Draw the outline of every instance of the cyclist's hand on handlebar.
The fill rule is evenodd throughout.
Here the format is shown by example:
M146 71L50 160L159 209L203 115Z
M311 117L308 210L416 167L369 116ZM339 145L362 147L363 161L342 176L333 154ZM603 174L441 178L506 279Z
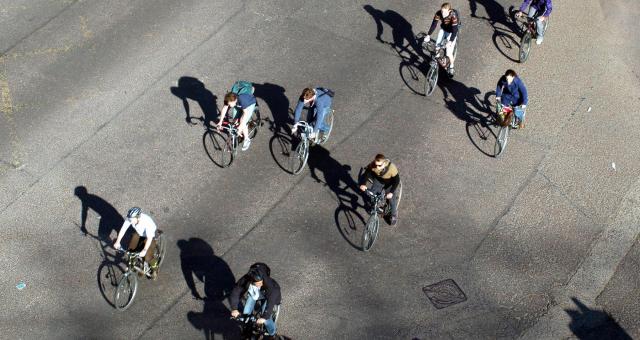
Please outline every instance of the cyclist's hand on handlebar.
M387 193L386 195L386 199L391 199L393 197L393 193Z
M114 244L114 248L117 250L121 250L122 248L120 243L119 242L115 242Z
M525 13L521 11L517 11L515 15L517 17L522 17L524 14Z
M291 131L294 135L297 131L297 126L294 126L291 130Z
M366 191L367 188L366 185L360 185L360 187L359 187L361 191Z
M237 310L233 310L231 311L231 315L233 318L237 318L240 314L241 313Z
M425 43L430 41L431 39L429 35L426 35L424 39L424 41Z
M219 130L223 129L222 128L222 118L219 123L216 124L216 128Z
M260 318L255 322L259 325L264 324L266 321L266 319L262 318Z

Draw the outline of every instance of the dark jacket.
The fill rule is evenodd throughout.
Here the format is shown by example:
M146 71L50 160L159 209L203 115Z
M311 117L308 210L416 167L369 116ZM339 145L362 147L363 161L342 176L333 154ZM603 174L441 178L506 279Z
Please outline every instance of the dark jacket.
M511 106L528 105L528 95L526 87L520 78L516 76L513 80L511 84L508 83L506 76L502 76L498 82L496 90L496 97L501 97L502 104Z
M261 288L261 293L267 298L267 307L264 313L261 317L267 319L271 317L274 306L281 304L281 293L279 284L276 281L269 277L266 271L262 266L258 268L263 279L263 284ZM238 280L230 295L230 303L231 309L240 309L240 299L247 293L249 286L252 282L252 279L246 274Z
M367 180L372 180L374 179L384 184L384 188L391 188L387 191L394 194L400 182L400 178L399 173L395 165L387 159L384 160L385 166L379 171L375 165L375 161L369 164L366 169L361 183L358 184L362 185L366 185Z

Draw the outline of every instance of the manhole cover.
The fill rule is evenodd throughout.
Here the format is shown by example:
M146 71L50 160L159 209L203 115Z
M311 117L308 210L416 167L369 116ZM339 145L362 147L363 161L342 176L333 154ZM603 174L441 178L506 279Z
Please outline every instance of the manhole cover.
M452 305L466 301L467 300L466 296L453 279L449 279L424 287L423 291L427 296L431 303L438 309L446 308Z

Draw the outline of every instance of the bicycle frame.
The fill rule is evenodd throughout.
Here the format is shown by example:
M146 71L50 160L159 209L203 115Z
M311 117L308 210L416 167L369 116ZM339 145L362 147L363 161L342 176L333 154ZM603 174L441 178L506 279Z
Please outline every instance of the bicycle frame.
M301 127L302 129L300 136L303 141L313 141L309 138L309 137L312 132L313 132L313 128L310 124L305 121L299 121L298 123L294 124L293 128L296 128ZM314 143L316 141L314 140L313 140Z
M238 145L239 135L239 130L237 121L232 123L227 121L223 121L222 125L222 129L231 137L232 141L232 148L234 153L235 153Z
M124 252L126 258L127 268L125 275L128 275L135 272L140 273L144 275L149 275L144 270L143 259L139 257L140 252L134 252L126 250L118 250Z
M381 209L383 213L386 207L386 202L385 193L383 192L379 193L381 194L376 194L374 193L369 189L368 189L364 192L366 192L368 196L372 199L372 206L370 210L369 209L369 214L373 216L374 214L378 215Z
M430 66L432 66L437 63L439 66L444 68L442 60L446 57L446 44L447 40L442 38L442 41L438 44L433 40L423 43L423 45L429 53L431 58L430 62Z

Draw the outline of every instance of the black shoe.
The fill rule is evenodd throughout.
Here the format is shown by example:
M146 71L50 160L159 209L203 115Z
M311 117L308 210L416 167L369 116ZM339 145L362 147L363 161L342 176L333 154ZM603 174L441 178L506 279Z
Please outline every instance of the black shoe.
M397 224L397 216L391 216L390 223L391 226L396 226Z

